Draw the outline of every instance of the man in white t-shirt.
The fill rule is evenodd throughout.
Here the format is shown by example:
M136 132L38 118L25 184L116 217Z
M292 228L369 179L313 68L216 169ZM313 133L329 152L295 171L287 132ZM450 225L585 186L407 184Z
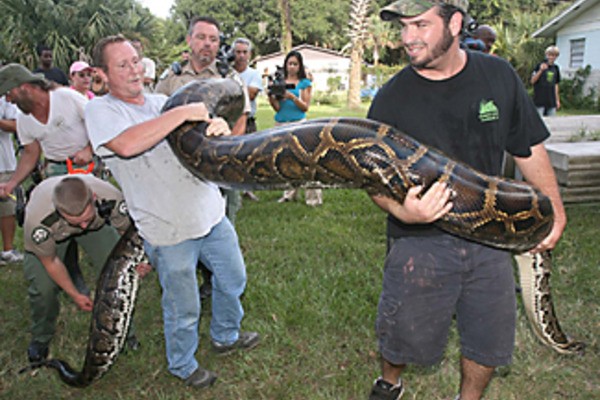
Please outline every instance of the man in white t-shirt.
M250 102L251 110L247 118L245 134L256 132L257 130L256 119L257 103L256 99L258 95L263 89L262 77L257 71L249 66L249 62L252 56L252 44L249 39L240 37L234 40L232 47L234 53L234 57L233 67L238 73L246 85L248 92ZM254 201L258 201L258 197L251 191L245 191L244 196Z
M45 172L48 177L67 173L67 159L71 159L74 165L81 166L89 164L92 160L92 151L85 126L83 109L88 100L81 94L69 88L56 86L48 81L40 74L33 74L20 64L10 64L0 69L0 95L6 94L6 99L17 106L21 111L16 120L17 134L24 149L12 176L6 183L0 184L0 197L6 197L33 171L43 151L46 164Z
M4 95L0 99L0 182L4 182L10 179L16 168L16 163L15 150L12 136L16 131L16 119L18 111L16 107L6 101ZM11 198L0 199L0 230L2 234L3 250L0 254L0 265L4 265L7 262L17 262L22 261L23 255L13 248L13 241L16 228L15 209L15 200Z
M251 110L247 120L246 129L246 133L251 133L257 131L255 117L257 109L257 104L256 99L258 95L263 89L262 79L260 74L254 69L249 66L249 62L252 55L252 45L251 41L245 38L238 38L234 40L232 47L235 55L233 66L236 71L237 71L247 87L251 106Z
M109 87L109 94L91 100L84 110L91 142L97 154L103 157L122 190L130 213L141 236L151 264L156 270L163 290L162 305L167 358L169 371L190 386L201 388L213 385L218 375L201 367L195 357L199 339L198 326L201 307L196 271L199 260L213 272L212 311L210 329L212 346L216 352L223 353L238 349L248 349L257 345L260 339L256 332L240 332L241 321L244 314L240 298L246 286L246 271L236 232L225 214L225 202L217 186L213 183L196 178L177 159L165 137L185 121L208 121L207 135L230 134L227 122L220 118L211 119L205 105L201 103L186 104L160 113L167 99L165 95L144 93L142 82L143 72L139 57L131 43L122 36L112 36L99 40L94 49L94 63Z

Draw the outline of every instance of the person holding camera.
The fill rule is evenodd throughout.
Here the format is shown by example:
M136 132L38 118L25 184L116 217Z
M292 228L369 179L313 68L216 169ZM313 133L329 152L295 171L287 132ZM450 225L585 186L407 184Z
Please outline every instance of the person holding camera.
M269 101L271 106L276 112L275 117L276 125L281 125L296 122L300 122L306 120L306 113L309 109L312 93L312 82L308 77L303 62L302 54L297 51L290 51L285 57L283 69L283 76L276 76L268 88ZM306 189L306 204L312 206L317 206L322 204L322 189ZM283 195L277 202L281 203L292 200L298 197L298 189L286 190Z
M120 191L111 184L91 175L49 177L40 183L32 192L26 210L23 230L25 254L24 261L24 274L29 284L28 293L32 322L31 329L32 339L27 351L29 362L38 362L44 360L48 355L48 346L54 334L60 307L58 296L62 290L73 300L79 309L88 312L92 311L93 303L89 295L78 290L64 262L69 243L74 239L86 251L94 268L99 272L121 235L131 224L124 199ZM133 349L138 347L139 343L131 331L127 343ZM139 264L138 272L144 276L152 268L147 264Z

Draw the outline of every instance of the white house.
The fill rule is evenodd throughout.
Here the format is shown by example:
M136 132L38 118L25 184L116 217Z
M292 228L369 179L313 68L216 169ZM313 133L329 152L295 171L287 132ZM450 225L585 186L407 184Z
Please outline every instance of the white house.
M556 62L561 67L561 71L565 77L571 77L575 71L588 65L592 68L591 74L586 83L588 89L595 88L597 95L600 87L600 0L577 0L563 12L551 20L542 27L533 33L532 37L542 37L555 38L555 42L560 51L560 55Z
M299 52L302 56L306 68L308 68L313 77L313 90L318 91L328 91L328 79L334 77L341 77L341 87L336 89L346 90L348 86L350 62L350 57L343 55L337 51L304 44L291 49ZM255 59L257 71L264 76L270 75L275 72L277 66L283 66L286 53L280 52L262 56Z

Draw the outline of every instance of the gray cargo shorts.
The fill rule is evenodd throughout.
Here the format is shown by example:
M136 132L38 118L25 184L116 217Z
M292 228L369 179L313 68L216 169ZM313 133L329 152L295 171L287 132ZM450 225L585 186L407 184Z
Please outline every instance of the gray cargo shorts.
M379 303L376 327L381 355L391 364L405 364L432 365L442 359L453 317L456 315L462 355L482 365L497 366L510 364L514 347L516 308L515 286L511 253L472 242L447 234L423 237L406 237L392 240L384 266L383 287Z

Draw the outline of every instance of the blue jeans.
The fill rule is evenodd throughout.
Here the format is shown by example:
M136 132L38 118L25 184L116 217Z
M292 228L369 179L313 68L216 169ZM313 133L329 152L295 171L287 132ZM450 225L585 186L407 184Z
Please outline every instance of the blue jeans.
M201 308L196 272L198 260L202 261L212 273L212 318L210 328L210 333L213 340L225 344L231 344L238 339L241 321L244 314L240 299L246 284L246 275L245 266L239 245L237 235L230 221L225 216L206 236L187 240L178 244L169 246L153 246L145 241L145 248L151 263L158 273L163 292L161 303L163 308L164 330L168 368L171 373L183 379L188 377L199 367L194 355L198 347L198 326Z
M540 116L555 116L556 114L556 107L536 107Z

